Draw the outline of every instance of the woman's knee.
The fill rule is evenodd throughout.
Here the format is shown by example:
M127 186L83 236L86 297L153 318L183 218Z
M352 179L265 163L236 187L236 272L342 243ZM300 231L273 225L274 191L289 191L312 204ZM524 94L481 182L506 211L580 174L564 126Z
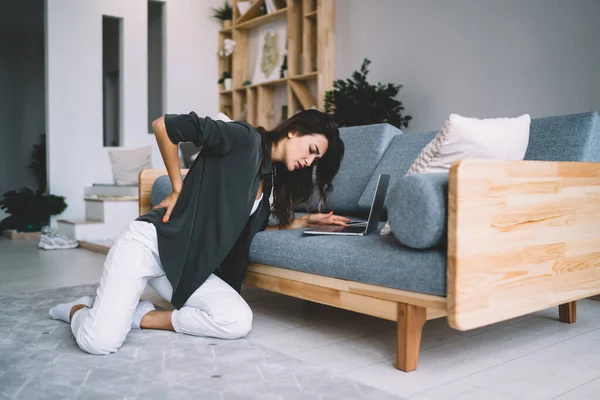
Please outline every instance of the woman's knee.
M244 337L251 331L253 319L253 314L251 308L243 301L237 304L226 312L221 315L213 315L214 322L221 327L226 334L228 339L236 339Z
M252 327L253 315L249 305L245 304L230 309L226 312L216 313L212 309L210 312L192 307L185 307L177 311L174 315L173 326L177 332L200 336L210 336L225 339L237 339L246 336L250 331Z
M86 334L84 330L80 330L76 336L76 342L81 349L86 352L93 355L105 355L117 352L124 342L124 338L121 338L120 335L112 335L104 333L90 335Z

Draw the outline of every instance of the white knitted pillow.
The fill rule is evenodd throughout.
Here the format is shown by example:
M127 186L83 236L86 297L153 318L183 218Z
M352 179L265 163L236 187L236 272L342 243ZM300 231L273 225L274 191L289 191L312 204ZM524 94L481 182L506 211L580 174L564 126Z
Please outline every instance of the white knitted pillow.
M531 117L525 114L515 118L495 118L487 119L467 118L455 114L451 114L441 130L436 136L421 152L407 172L406 176L418 173L447 173L453 162L465 159L523 160L528 145ZM392 231L389 220L381 231L381 235L390 235Z

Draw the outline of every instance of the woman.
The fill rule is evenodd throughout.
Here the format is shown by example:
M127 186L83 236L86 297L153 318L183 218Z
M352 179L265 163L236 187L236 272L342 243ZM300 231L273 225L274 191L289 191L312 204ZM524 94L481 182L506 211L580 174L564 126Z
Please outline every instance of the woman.
M327 115L315 110L307 110L291 117L269 132L242 122L226 122L198 117L195 113L163 116L153 123L153 128L172 186L172 192L152 210L129 224L108 253L96 297L83 297L73 302L60 304L50 310L50 317L68 322L81 349L92 354L109 354L121 347L130 329L162 329L194 335L233 339L245 336L251 330L252 312L239 293L246 270L250 244L255 232L266 229L293 229L306 227L310 224L332 224L345 225L350 220L331 214L310 214L294 219L293 207L303 203L310 204L316 186L321 201L325 203L344 154L344 146L336 126ZM188 141L203 148L183 180L179 169L178 143ZM174 311L157 311L150 302L139 300L147 282L162 297L174 306ZM271 211L280 223L268 227ZM313 169L316 164L316 182L313 182ZM273 188L273 204L268 203Z

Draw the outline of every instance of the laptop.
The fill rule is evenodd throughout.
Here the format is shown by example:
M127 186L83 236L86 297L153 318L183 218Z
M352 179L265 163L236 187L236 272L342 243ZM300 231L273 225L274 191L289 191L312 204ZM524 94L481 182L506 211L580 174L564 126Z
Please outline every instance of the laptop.
M331 225L318 226L304 230L303 233L306 235L344 235L363 236L372 233L376 228L380 220L389 183L390 175L384 174L380 174L378 178L377 184L371 207L369 214L368 222L358 222L350 223L349 226Z

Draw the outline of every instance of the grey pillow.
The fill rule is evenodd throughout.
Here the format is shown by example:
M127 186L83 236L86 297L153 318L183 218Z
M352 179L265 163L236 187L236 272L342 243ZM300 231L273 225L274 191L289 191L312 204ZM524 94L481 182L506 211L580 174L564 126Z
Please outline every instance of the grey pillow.
M108 153L111 164L112 172L115 185L138 185L138 173L144 169L152 169L152 146L146 146L134 149L123 149L117 148L113 149L109 149Z
M172 185L170 179L168 175L162 175L157 178L153 184L151 190L150 198L151 206L154 207L160 203L164 198L172 192ZM182 178L185 179L186 174L182 174Z
M388 218L391 229L397 240L406 246L418 249L426 249L436 246L443 238L447 231L448 208L447 204L448 188L448 173L428 173L426 174L416 174L403 177L395 181L388 191Z

